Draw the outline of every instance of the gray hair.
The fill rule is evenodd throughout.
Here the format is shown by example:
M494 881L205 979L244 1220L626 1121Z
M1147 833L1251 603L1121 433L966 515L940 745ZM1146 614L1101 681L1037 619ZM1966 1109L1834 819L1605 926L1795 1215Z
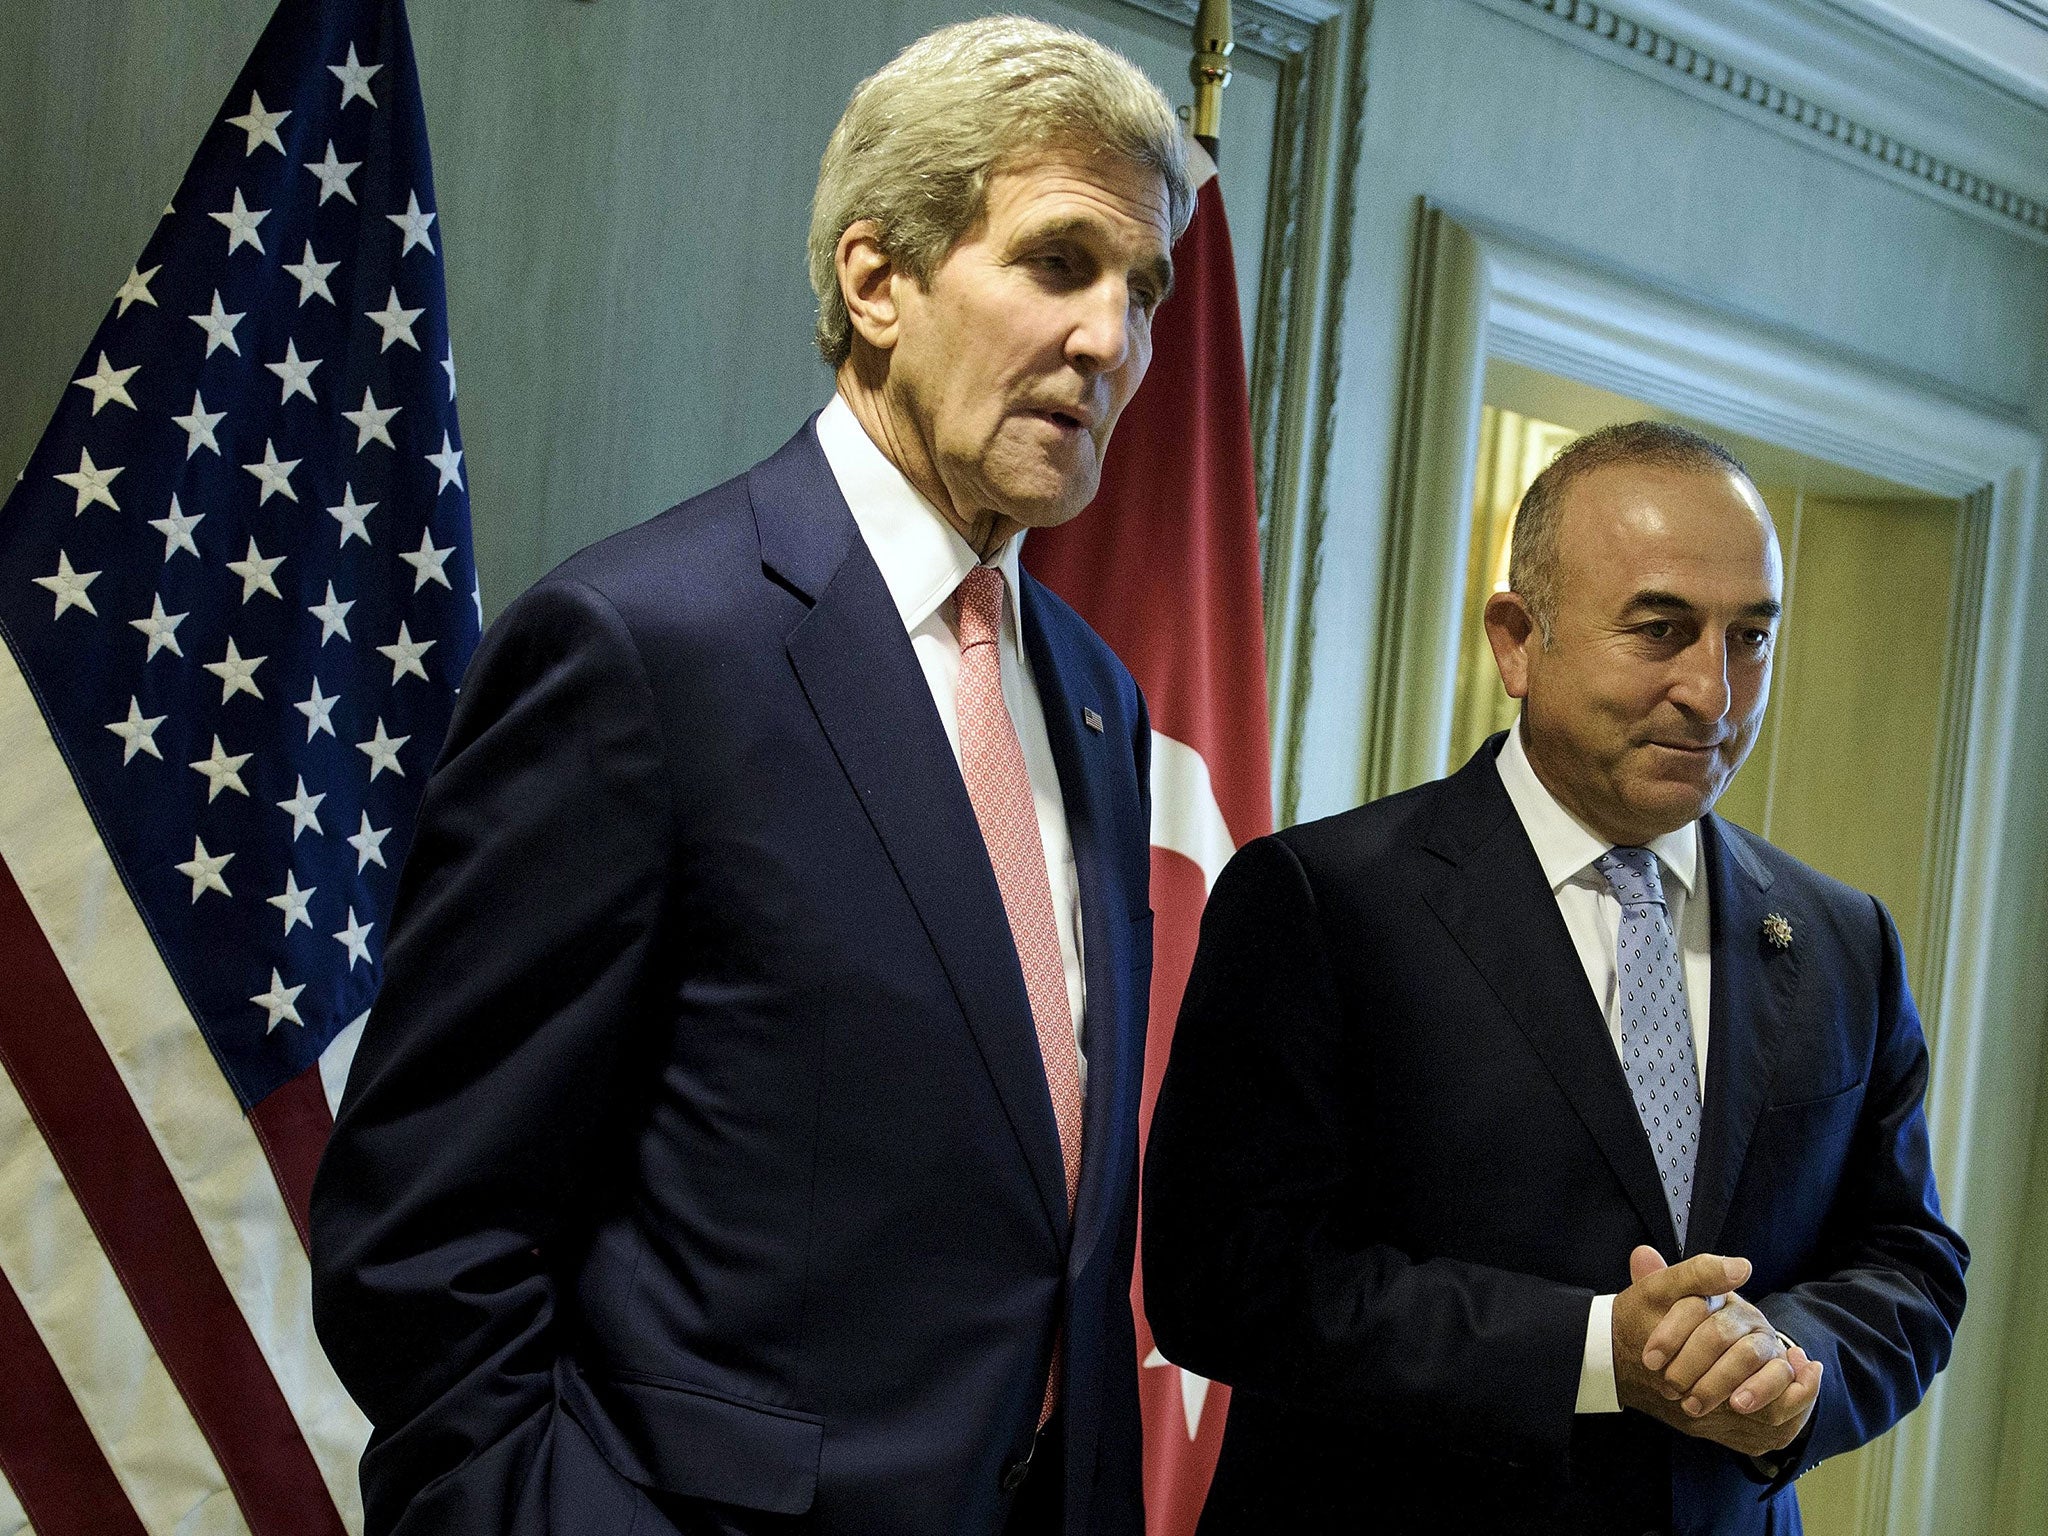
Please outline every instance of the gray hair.
M851 352L851 326L836 272L837 245L848 226L873 219L882 249L920 283L928 283L946 255L984 216L989 177L1036 149L1072 146L1115 156L1160 174L1167 188L1172 237L1178 239L1192 216L1194 198L1178 119L1160 91L1128 59L1088 37L1029 18L999 15L945 27L920 39L856 87L822 157L809 234L809 276L818 304L816 343L828 366L837 367Z
M1725 447L1698 433L1668 422L1644 420L1609 425L1579 438L1562 449L1526 490L1516 513L1510 555L1509 587L1525 599L1548 646L1561 592L1561 505L1564 491L1576 481L1597 470L1616 464L1638 464L1685 472L1717 473L1731 471L1749 480L1747 469Z

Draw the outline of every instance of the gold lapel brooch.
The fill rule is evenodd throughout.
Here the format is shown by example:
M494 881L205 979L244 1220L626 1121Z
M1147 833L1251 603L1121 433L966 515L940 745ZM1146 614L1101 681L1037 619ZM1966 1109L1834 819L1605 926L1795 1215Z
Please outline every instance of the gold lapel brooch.
M1762 924L1762 937L1774 950L1789 951L1793 941L1793 929L1790 920L1781 913L1773 912L1765 917Z

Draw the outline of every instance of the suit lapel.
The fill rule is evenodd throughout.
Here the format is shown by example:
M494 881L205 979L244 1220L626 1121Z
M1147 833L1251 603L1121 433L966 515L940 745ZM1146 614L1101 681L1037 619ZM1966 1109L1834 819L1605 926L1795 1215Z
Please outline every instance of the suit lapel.
M1710 895L1712 972L1707 1073L1704 1089L1702 1139L1696 1165L1693 1206L1688 1226L1692 1252L1715 1251L1783 1043L1798 972L1797 949L1772 950L1762 936L1773 876L1719 817L1702 818L1702 851Z
M1124 1187L1136 1140L1117 1124L1125 1085L1133 1081L1137 1068L1125 1055L1138 1047L1136 1032L1119 1028L1124 1002L1119 992L1127 970L1122 949L1112 949L1112 937L1129 947L1127 914L1117 908L1118 891L1105 864L1105 839L1112 817L1100 797L1113 778L1108 755L1119 744L1103 732L1084 729L1081 710L1103 701L1072 696L1062 656L1043 619L1044 589L1027 574L1022 583L1023 638L1057 770L1074 859L1081 912L1081 947L1085 979L1085 1002L1081 1036L1088 1062L1082 1172L1068 1272L1078 1274L1084 1267L1116 1204L1108 1193Z
M1423 845L1445 862L1442 877L1424 891L1425 898L1523 1033L1585 1125L1662 1253L1676 1254L1676 1236L1656 1165L1610 1036L1552 892L1493 762L1500 738L1495 737L1444 785L1444 797Z
M786 640L790 662L816 717L929 936L1006 1112L1056 1237L1064 1240L1068 1219L1058 1135L1023 981L1001 898L961 776L901 619L807 424L790 444L749 474L749 488L767 569L813 603Z

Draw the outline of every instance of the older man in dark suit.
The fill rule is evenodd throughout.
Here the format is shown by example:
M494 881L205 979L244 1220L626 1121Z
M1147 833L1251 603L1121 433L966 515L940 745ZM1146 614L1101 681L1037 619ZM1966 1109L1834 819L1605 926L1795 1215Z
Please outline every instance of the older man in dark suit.
M1083 37L1013 17L937 32L858 88L822 163L810 253L835 397L784 449L743 476L574 558L513 604L479 650L405 870L385 975L314 1197L315 1300L323 1342L377 1428L362 1466L371 1534L807 1532L823 1536L1141 1532L1136 1366L1128 1293L1135 1238L1136 1123L1149 972L1147 714L1128 672L1072 612L1017 568L1017 532L1071 518L1091 499L1114 421L1147 368L1150 323L1191 205L1177 122L1161 96L1126 62Z
M1964 1244L1940 1219L1921 1105L1928 1063L1894 928L1881 906L1709 813L1761 723L1781 606L1780 556L1768 513L1740 466L1716 445L1675 427L1639 422L1583 438L1537 480L1518 514L1510 589L1488 602L1487 633L1521 721L1450 778L1248 846L1217 882L1153 1127L1146 1178L1147 1311L1167 1355L1236 1389L1204 1532L1784 1533L1800 1529L1791 1479L1818 1460L1868 1441L1915 1404L1948 1357L1963 1303Z

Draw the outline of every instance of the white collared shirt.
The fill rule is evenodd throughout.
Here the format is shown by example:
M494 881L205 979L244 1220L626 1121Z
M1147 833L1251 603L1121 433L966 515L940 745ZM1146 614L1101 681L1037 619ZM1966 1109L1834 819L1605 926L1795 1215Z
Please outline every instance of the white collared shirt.
M1621 907L1594 862L1612 846L1580 822L1541 782L1526 754L1519 719L1496 757L1496 767L1557 902L1594 995L1601 1007L1619 1060L1622 1046L1616 973ZM1711 999L1711 916L1696 820L1647 844L1658 858L1667 911L1682 957L1685 990L1703 1098L1708 1082L1708 1045ZM1576 1412L1619 1412L1612 1357L1612 1295L1595 1296L1589 1317Z
M1084 1093L1088 1069L1081 1038L1085 995L1077 876L1060 784L1029 659L1023 651L1019 563L1022 533L1013 536L985 563L872 440L843 398L836 394L816 420L816 435L836 482L903 621L957 763L960 752L956 694L960 668L960 648L951 598L962 580L980 562L997 567L1004 575L1006 595L998 644L1000 675L1005 704L1019 739L1033 795L1045 856Z

